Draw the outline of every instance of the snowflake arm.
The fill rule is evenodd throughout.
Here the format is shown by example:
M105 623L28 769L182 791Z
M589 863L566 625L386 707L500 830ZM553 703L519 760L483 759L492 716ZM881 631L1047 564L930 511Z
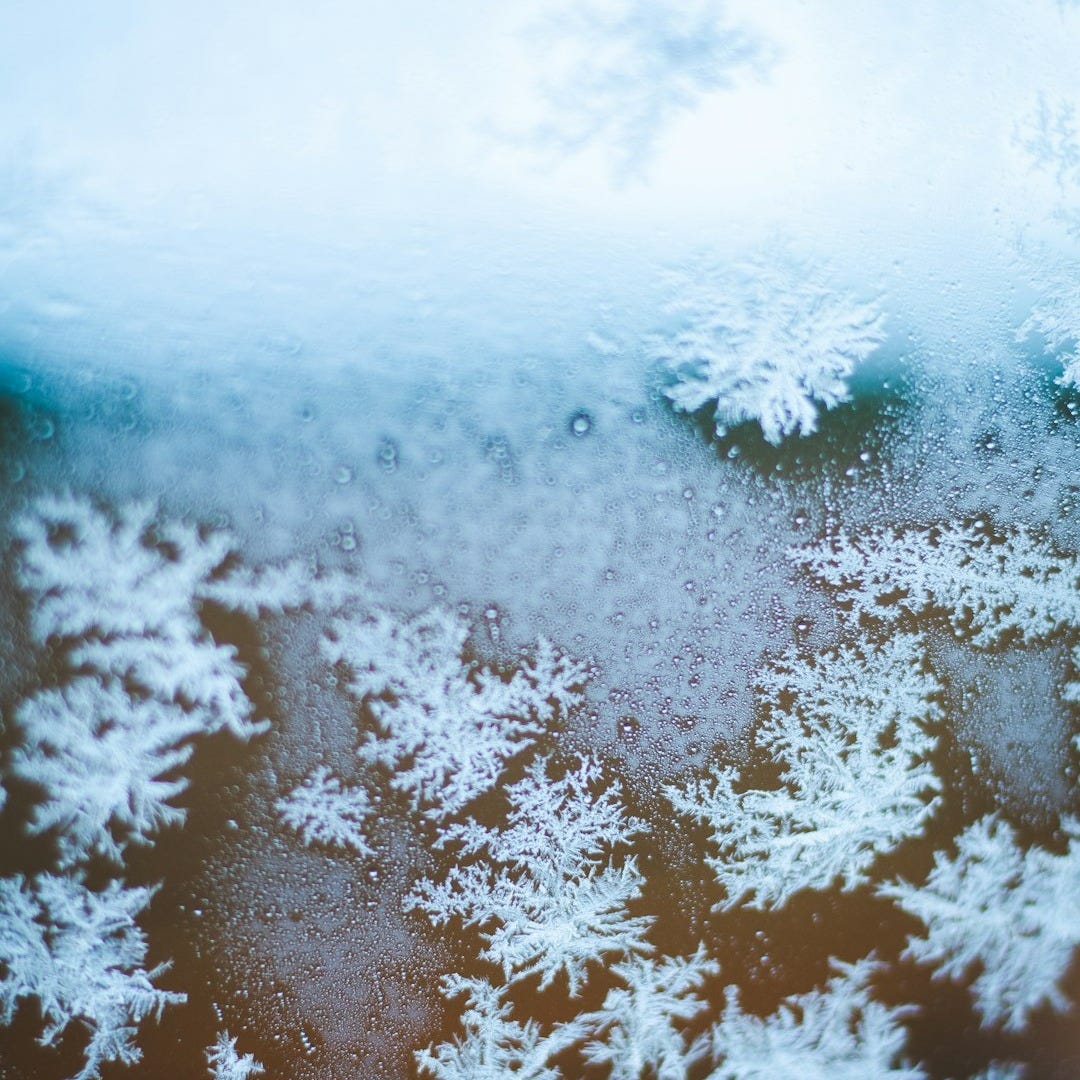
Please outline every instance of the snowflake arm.
M926 1073L900 1060L908 1036L900 1021L912 1010L907 1007L891 1008L873 1000L867 984L878 964L869 957L850 965L833 961L836 972L823 989L787 998L775 1013L764 1018L742 1012L736 987L730 987L723 1017L711 1033L713 1057L718 1064L707 1080L863 1080L868 1077L920 1080Z
M600 1010L582 1015L580 1019L593 1027L593 1038L584 1046L584 1056L589 1065L609 1065L611 1080L638 1080L647 1070L659 1080L681 1080L706 1051L704 1043L697 1040L688 1045L681 1029L707 1006L696 993L706 978L719 974L719 964L707 956L703 944L689 957L666 957L658 961L635 956L613 966L612 971L625 984L609 991Z
M495 988L487 980L451 975L443 979L444 994L448 997L466 995L467 1007L463 1017L465 1036L417 1052L415 1056L421 1072L440 1080L502 1080L511 1075L517 1080L558 1080L559 1073L549 1062L584 1036L586 1028L579 1020L557 1025L548 1035L542 1035L539 1024L532 1020L522 1023L511 1018L512 1008L503 996L506 988Z
M213 1080L247 1080L251 1077L264 1072L264 1067L250 1054L240 1055L236 1048L236 1038L230 1038L227 1031L218 1035L216 1042L206 1050L207 1061Z
M529 767L524 778L507 791L511 808L506 829L489 829L472 821L447 830L446 843L459 842L463 853L484 857L452 868L443 882L422 881L411 896L410 906L423 910L437 926L455 918L479 927L487 944L483 957L500 965L511 982L539 974L542 989L563 973L574 996L585 979L588 964L609 955L652 951L644 936L652 919L627 915L626 904L640 896L642 879L632 856L619 865L605 853L642 831L642 823L626 816L620 802L618 784L596 793L600 772L595 763L585 760L555 781L548 776L548 759L540 758Z
M1022 526L1013 527L1003 539L990 536L977 525L943 526L901 531L877 531L858 537L835 536L814 547L793 550L792 558L807 568L814 577L840 590L842 597L857 611L885 620L903 611L918 615L942 609L957 634L969 634L974 645L990 646L1009 632L1024 642L1042 640L1066 626L1080 627L1080 566L1075 557L1059 556Z
M23 732L23 743L12 755L12 773L44 789L45 801L36 806L28 828L34 834L57 828L60 866L73 866L95 853L120 864L128 842L148 844L157 829L184 821L185 813L169 802L187 786L184 779L163 779L189 760L191 745L179 745L198 728L190 716L177 708L132 698L115 684L105 684L94 678L79 678L61 690L44 691L23 702L16 712L16 722Z
M99 1080L103 1064L115 1060L129 1065L140 1060L141 1053L133 1041L139 1023L149 1016L159 1017L166 1005L183 1003L185 995L156 988L152 982L167 966L145 970L146 939L134 919L148 905L153 889L127 888L115 880L98 893L87 889L80 878L44 874L28 882L20 876L0 879L0 1018L9 1023L19 1000L36 999L45 1025L39 1041L51 1047L70 1025L77 1022L89 1032L83 1067L73 1080Z
M1062 1012L1069 1004L1059 986L1080 939L1080 822L1068 818L1062 825L1070 843L1065 854L1055 855L1038 847L1022 851L1010 826L993 814L974 823L959 836L955 858L939 852L926 884L919 887L903 881L880 886L879 892L896 900L903 909L926 924L925 936L910 938L904 956L934 967L936 977L960 980L973 970L979 971L970 987L977 1009L987 1024L1001 1024L1009 1031L1023 1031L1033 1011L1045 1005Z
M231 646L218 645L200 624L196 610L203 586L229 553L229 539L217 533L204 538L194 527L176 522L158 523L153 506L134 503L111 519L84 499L67 496L38 498L32 512L15 521L14 532L20 546L16 575L32 606L31 631L38 642L52 641L63 646L68 664L75 670L87 668L104 678L123 678L159 701L181 705L198 717L203 732L226 730L243 739L265 730L266 725L251 722L251 706L239 682L245 673Z
M325 656L349 669L349 688L356 698L367 702L380 727L359 750L364 761L384 765L393 772L392 785L410 796L415 808L427 804L426 816L445 820L493 786L508 760L520 753L552 721L558 708L569 708L579 699L585 671L541 641L534 662L524 664L508 681L490 669L471 669L461 660L467 633L464 623L437 609L403 621L379 611L359 619L338 619L322 645Z
M833 650L808 661L790 653L760 680L770 712L756 739L783 767L779 788L739 790L739 772L730 768L714 770L712 779L664 789L677 810L701 819L712 828L718 856L707 859L728 896L719 906L728 909L741 903L760 908L777 908L802 889L828 889L838 882L845 892L866 883L874 859L921 832L937 806L940 786L929 760L937 740L928 727L938 716L936 680L922 670L922 651L918 637L898 635L879 648Z

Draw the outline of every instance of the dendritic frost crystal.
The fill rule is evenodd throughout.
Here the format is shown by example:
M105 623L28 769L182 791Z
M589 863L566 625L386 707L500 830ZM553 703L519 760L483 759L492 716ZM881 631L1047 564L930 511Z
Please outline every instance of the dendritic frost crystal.
M1062 855L1037 847L1023 850L1012 827L995 815L979 819L958 837L955 857L939 851L926 884L918 885L903 881L880 887L880 892L897 900L905 910L926 924L925 935L911 937L905 955L935 968L938 977L958 980L975 973L971 988L976 1007L988 1025L1000 1024L1007 1030L1022 1031L1034 1010L1045 1005L1062 1012L1069 1004L1059 985L1080 942L1080 823L1070 817L1061 824L1069 845Z
M848 379L858 364L874 353L884 340L883 317L876 304L860 302L833 287L822 269L760 259L737 269L704 273L697 280L685 281L671 307L684 323L674 334L654 340L653 353L670 371L675 381L664 390L677 410L693 413L707 406L713 409L716 434L723 435L732 427L746 421L757 421L766 440L775 445L794 432L807 436L817 429L819 408L829 409L850 399Z
M28 881L19 876L0 878L0 1023L9 1024L19 1001L33 998L38 1003L45 1026L39 1040L44 1045L56 1044L69 1026L77 1023L88 1032L84 1064L74 1080L98 1080L106 1062L136 1063L142 1055L134 1040L138 1023L148 1016L159 1016L166 1005L183 1003L185 994L159 989L152 984L168 965L145 970L146 938L134 921L151 900L151 888L127 888L115 881L99 892L89 889L79 877L45 874Z
M550 725L559 709L566 710L578 702L585 670L542 640L533 659L505 680L497 670L468 664L462 656L469 628L460 620L437 608L419 616L400 620L386 612L375 612L360 618L339 618L322 644L326 658L347 668L349 690L370 709L380 727L361 745L361 759L391 769L393 786L409 794L415 807L425 806L428 818L449 818L494 785L506 762L521 752Z
M786 999L775 1013L764 1018L743 1012L736 988L731 988L722 1018L711 1032L713 1056L719 1063L707 1080L803 1080L820 1077L832 1080L864 1080L871 1077L920 1080L926 1075L922 1069L906 1064L901 1056L908 1036L902 1022L911 1010L883 1005L872 998L869 981L880 965L870 957L853 964L833 963L837 973L829 980L824 990L815 990Z
M443 882L422 881L412 902L439 925L457 917L466 925L478 925L487 944L483 957L501 966L507 980L516 981L538 973L542 989L564 973L572 995L585 980L587 965L613 955L652 951L644 936L652 918L630 915L625 905L639 896L643 879L632 855L616 863L610 852L640 833L644 824L628 816L620 803L620 785L616 781L597 791L603 776L595 762L583 761L554 780L548 774L549 760L540 757L507 792L507 827L496 830L472 821L447 829L446 841L458 846L462 856L475 856L452 867Z
M905 530L872 531L860 536L836 535L817 546L792 552L792 557L823 582L839 590L838 598L857 613L888 620L902 613L917 615L943 613L956 635L970 639L973 645L988 646L1007 638L1026 643L1042 640L1067 627L1080 627L1080 566L1074 556L1059 555L1022 525L996 536L981 521L970 524L950 524Z
M866 882L875 858L921 832L936 807L941 786L929 759L938 739L932 727L939 714L936 681L924 668L921 638L898 634L880 646L838 649L805 659L790 653L760 678L768 716L756 736L757 744L782 766L778 788L749 788L734 767L715 769L712 778L666 789L677 810L703 820L711 829L718 854L707 859L727 895L721 906L781 907L798 891L827 889L837 883L847 892Z

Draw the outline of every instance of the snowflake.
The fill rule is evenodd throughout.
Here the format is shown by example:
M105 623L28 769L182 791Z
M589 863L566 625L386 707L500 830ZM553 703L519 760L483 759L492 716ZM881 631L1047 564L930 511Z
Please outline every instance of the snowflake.
M660 135L677 115L692 110L706 94L731 87L738 72L765 65L768 60L763 42L748 29L723 21L721 6L712 1L674 3L669 0L594 0L563 9L532 31L531 38L543 46L545 67L553 73L542 86L552 118L534 129L535 143L569 154L597 145L613 150L618 178L641 176L654 154Z
M251 1077L264 1072L264 1068L251 1054L239 1055L236 1049L236 1039L229 1037L228 1032L219 1034L215 1044L207 1049L206 1056L213 1080L247 1080Z
M35 808L29 827L34 834L57 828L60 866L71 866L95 853L120 864L128 842L147 844L156 829L183 821L185 813L167 802L187 786L184 779L162 779L188 760L192 747L179 745L198 730L198 723L185 711L151 700L135 700L117 685L84 676L60 690L43 691L20 704L14 717L23 734L23 744L12 754L12 772L43 789L46 799Z
M421 882L412 896L411 906L424 910L437 926L459 917L466 925L486 926L484 958L502 966L507 980L516 981L539 973L541 989L548 987L561 972L567 975L570 995L577 995L588 964L611 954L652 951L643 936L652 919L628 916L625 905L640 895L642 879L632 856L618 866L605 854L641 832L644 824L626 815L620 801L621 787L615 782L596 795L593 790L602 778L599 766L587 759L555 781L548 776L548 759L540 758L529 766L523 779L507 789L510 810L506 829L491 829L472 821L448 828L442 842L460 844L462 855L485 855L452 867L443 883Z
M840 590L841 599L857 612L884 619L906 612L916 616L943 612L958 636L967 634L975 645L990 646L1009 634L1025 644L1046 638L1066 627L1080 627L1080 566L1074 556L1059 556L1022 526L1013 527L1001 538L991 536L980 521L970 525L946 525L906 530L880 530L856 537L835 536L814 547L793 550L791 558L806 566L815 577Z
M719 964L706 956L704 946L700 946L689 958L667 957L659 961L635 956L613 966L612 971L625 985L609 991L600 1010L580 1017L597 1034L605 1037L591 1039L584 1048L585 1059L591 1065L610 1065L610 1080L636 1080L646 1072L660 1080L681 1080L708 1049L700 1039L688 1045L680 1029L707 1006L695 993L706 978L719 973Z
M900 1021L912 1010L908 1007L891 1008L872 1000L868 986L870 978L879 965L870 957L849 965L833 961L837 973L823 989L787 998L773 1015L762 1018L742 1012L736 987L730 987L723 1017L713 1028L711 1038L714 1060L719 1063L707 1080L864 1080L868 1077L920 1080L926 1073L900 1061L907 1035Z
M791 653L760 680L770 712L756 739L783 767L778 788L738 790L739 776L735 768L715 769L711 780L665 789L676 809L701 819L710 826L720 855L708 859L726 893L725 910L742 903L759 908L777 908L802 889L827 889L838 881L846 892L866 882L874 859L921 832L937 806L940 784L928 759L937 742L927 726L939 716L936 681L923 670L920 639L899 634L882 646L836 649L805 662Z
M36 998L45 1025L39 1042L53 1046L70 1024L77 1022L89 1032L83 1067L73 1080L98 1080L102 1065L115 1060L128 1065L139 1061L142 1053L134 1043L137 1025L148 1016L159 1017L165 1005L183 1003L185 995L158 989L151 983L168 965L144 970L146 942L134 919L148 905L153 889L127 888L115 880L98 893L86 888L81 878L43 874L29 882L20 876L0 878L0 1022L10 1024L18 1001Z
M343 788L339 780L324 766L319 766L304 782L275 804L283 823L299 833L305 844L322 844L350 849L362 856L370 856L375 853L366 840L361 826L370 809L370 801L363 788Z
M487 980L451 975L443 979L444 994L448 997L467 995L467 1008L463 1017L465 1036L415 1053L420 1072L431 1074L437 1080L503 1080L510 1075L519 1080L558 1080L559 1072L549 1064L552 1059L580 1040L585 1034L585 1025L574 1021L556 1026L548 1035L542 1037L540 1027L533 1019L523 1023L511 1019L511 1006L503 997L506 988L495 988Z
M705 273L696 281L685 283L673 310L683 313L686 325L677 335L655 342L652 354L666 365L677 381L664 391L677 409L690 413L714 404L716 434L723 436L733 425L756 419L766 440L775 445L795 430L804 436L817 430L818 405L828 409L850 398L846 380L858 363L873 353L884 339L883 317L875 304L860 303L830 286L821 268L792 266L787 260L757 260L734 271Z
M879 893L896 899L907 912L925 923L926 936L910 938L905 956L936 968L935 977L959 980L972 970L978 971L970 987L977 1008L987 1024L1002 1024L1007 1031L1023 1031L1033 1010L1045 1005L1062 1012L1069 1004L1059 986L1080 940L1080 820L1066 819L1061 827L1070 842L1066 854L1056 855L1037 847L1022 851L1010 826L992 814L981 819L961 833L953 859L939 852L927 882L919 887L903 881L880 886Z
M461 660L468 629L463 623L439 609L402 621L380 611L355 619L338 618L323 645L325 656L349 669L351 693L368 704L381 730L369 736L359 752L364 760L386 766L393 772L392 785L410 795L414 808L427 803L426 816L439 820L455 813L494 785L506 762L527 747L551 723L558 709L568 709L580 699L578 689L585 680L585 670L558 653L548 642L540 641L534 661L525 664L508 680L489 668L471 667Z
M1056 380L1059 385L1080 388L1080 287L1073 277L1057 285L1036 305L1017 332L1017 341L1023 341L1033 334L1041 335L1045 342L1045 353L1058 354L1064 370Z

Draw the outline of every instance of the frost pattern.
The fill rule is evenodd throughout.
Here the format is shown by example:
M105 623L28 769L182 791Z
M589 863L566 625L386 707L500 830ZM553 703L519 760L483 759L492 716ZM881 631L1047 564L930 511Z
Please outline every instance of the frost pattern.
M486 980L450 975L443 979L444 994L448 997L467 995L467 1007L463 1017L465 1037L420 1051L415 1054L420 1071L441 1080L504 1080L509 1076L522 1080L559 1080L559 1071L549 1065L550 1060L578 1041L584 1034L584 1026L578 1022L558 1025L546 1036L541 1035L540 1025L531 1020L522 1023L511 1019L511 1006L504 998L505 989L495 987Z
M216 1043L207 1049L206 1056L213 1080L247 1080L251 1077L264 1072L264 1068L251 1054L239 1055L236 1049L236 1038L230 1038L227 1031L219 1034Z
M162 779L188 761L193 748L180 744L198 731L198 722L187 713L152 700L133 699L116 684L83 677L60 689L41 692L19 705L14 718L24 734L23 743L12 755L12 772L42 788L46 799L36 806L28 827L33 834L57 829L59 865L71 866L94 854L121 864L127 843L149 844L156 829L181 822L185 812L168 802L187 786L184 779Z
M589 1065L610 1065L609 1080L636 1080L643 1075L655 1076L659 1080L681 1080L708 1049L703 1039L688 1044L680 1028L708 1006L696 993L706 978L719 974L719 964L707 956L703 944L689 958L667 957L659 961L634 956L611 969L626 984L608 991L601 1010L583 1015L581 1021L591 1026L595 1034L605 1037L591 1039L583 1050Z
M833 288L820 268L790 265L787 261L759 259L733 271L707 273L684 285L673 309L685 317L683 330L654 344L653 354L674 374L676 381L664 391L677 409L690 413L712 404L717 436L743 421L758 421L765 439L775 445L794 431L806 436L816 430L819 406L829 409L851 398L846 381L858 363L872 354L884 340L883 317L875 303L860 303Z
M119 678L160 702L176 704L198 717L203 732L226 730L243 739L266 729L250 720L251 705L239 683L245 673L232 647L216 644L197 619L197 605L212 575L229 553L229 538L217 533L203 538L194 526L178 522L158 522L152 504L133 504L121 510L114 521L85 500L70 495L38 498L32 512L16 521L13 532L22 546L17 568L18 581L31 600L31 628L36 641L62 643L72 669L88 668L103 679Z
M299 833L305 845L320 844L349 849L362 856L373 856L374 851L367 842L361 826L370 809L370 800L362 787L345 788L326 766L320 766L299 786L295 788L284 798L277 800L275 806L284 824Z
M910 938L904 955L936 968L936 977L960 980L973 970L979 972L971 984L975 1005L987 1024L1002 1024L1007 1031L1024 1030L1032 1012L1044 1004L1063 1012L1069 1004L1058 986L1080 941L1080 821L1065 818L1061 826L1070 843L1064 856L1035 847L1023 852L1011 827L993 814L974 823L959 836L955 858L939 852L927 882L921 887L902 881L882 886L878 891L897 900L904 909L926 925L926 936Z
M116 1061L128 1065L139 1061L142 1054L134 1042L137 1025L148 1016L159 1017L165 1005L185 1002L185 995L155 988L152 981L167 968L162 964L148 971L143 967L147 940L133 920L150 902L151 888L127 888L115 880L99 892L88 890L80 877L43 874L29 882L20 876L0 879L0 1021L9 1025L20 1000L36 999L45 1025L39 1040L43 1045L53 1046L70 1024L78 1022L89 1033L84 1066L73 1080L98 1080L104 1063Z
M891 1008L872 1000L868 986L869 978L880 965L870 957L849 965L833 961L837 973L823 989L787 998L775 1013L765 1019L742 1012L736 987L729 988L724 1015L711 1034L714 1059L719 1063L707 1080L864 1080L869 1077L920 1080L926 1073L901 1061L907 1034L900 1021L911 1011L905 1007Z
M602 776L599 765L587 759L554 781L548 775L548 758L539 758L530 765L523 779L508 788L507 828L492 830L472 820L447 829L444 842L460 845L461 856L483 856L453 865L443 882L422 881L413 894L412 905L426 912L436 926L456 918L484 929L484 958L502 966L506 980L513 982L538 973L542 990L564 972L573 997L585 978L586 966L609 955L652 951L643 936L652 919L628 914L625 906L640 894L642 879L632 855L617 866L608 852L644 831L643 823L626 815L620 800L621 788L616 781L594 794Z
M898 609L916 615L942 611L957 634L969 636L974 645L989 646L1009 634L1024 643L1045 639L1065 627L1080 627L1080 568L1075 557L1059 556L1022 526L1013 527L1001 538L991 536L979 521L971 525L945 525L907 530L878 530L859 537L835 536L817 546L793 551L792 557L821 580L841 591L841 599L857 612L880 618L896 616Z
M766 64L766 50L760 38L748 29L723 20L721 5L712 0L674 3L669 0L593 0L564 9L532 33L544 49L545 66L559 72L543 86L552 117L534 131L535 142L569 155L596 145L612 151L619 180L641 176L653 157L662 132L681 113L692 110L706 94L731 87L739 73Z
M1062 98L1053 106L1045 94L1040 93L1034 110L1018 128L1015 141L1028 157L1035 169L1052 174L1059 187L1064 187L1080 178L1080 148L1074 103Z
M1058 285L1044 296L1018 330L1016 339L1023 341L1033 334L1041 335L1045 342L1045 353L1057 355L1063 367L1062 373L1056 380L1059 385L1080 388L1080 287L1073 278Z
M173 774L189 758L192 737L224 730L245 739L267 727L251 720L251 705L239 681L245 673L231 646L217 645L198 621L197 608L202 590L228 554L228 539L218 535L203 538L192 525L156 522L152 505L130 505L113 520L84 499L69 496L43 497L13 526L20 548L15 572L31 603L31 630L36 641L57 647L75 678L63 688L42 690L19 705L15 715L24 743L13 755L12 771L43 789L45 800L35 811L29 826L34 833L57 828L60 865L69 867L95 854L119 863L129 842L146 844L158 828L184 820L182 811L168 802L187 785Z
M769 714L755 740L783 767L778 788L739 790L739 774L733 767L715 769L711 779L665 790L677 810L704 820L712 829L719 856L707 858L727 896L719 906L727 910L742 903L759 908L779 908L801 889L829 889L836 881L847 892L866 882L875 858L921 832L937 805L941 785L928 759L937 742L928 725L938 718L937 682L923 670L920 638L899 634L882 646L831 650L807 662L790 653L761 679Z
M461 659L468 630L463 622L438 609L400 621L385 612L335 620L331 635L323 640L323 651L331 662L344 664L350 674L349 688L358 700L366 701L381 730L370 735L359 751L362 759L392 769L392 785L410 795L414 809L427 804L426 816L437 820L451 816L494 785L506 762L527 747L552 722L558 709L568 709L579 701L585 670L560 654L546 640L539 643L534 661L525 664L508 680L492 669L469 665Z

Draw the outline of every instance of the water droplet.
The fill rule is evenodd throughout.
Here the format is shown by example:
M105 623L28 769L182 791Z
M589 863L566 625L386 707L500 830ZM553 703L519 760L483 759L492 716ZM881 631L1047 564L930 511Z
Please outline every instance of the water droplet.
M386 471L392 471L396 469L398 464L399 454L397 446L393 440L387 438L380 442L377 454L377 459L380 466Z
M351 482L353 475L351 468L343 465L338 467L334 477L337 484L341 485L345 485Z
M579 411L571 418L570 425L570 432L577 437L582 437L588 434L591 430L593 426L593 421L589 413L583 411Z

